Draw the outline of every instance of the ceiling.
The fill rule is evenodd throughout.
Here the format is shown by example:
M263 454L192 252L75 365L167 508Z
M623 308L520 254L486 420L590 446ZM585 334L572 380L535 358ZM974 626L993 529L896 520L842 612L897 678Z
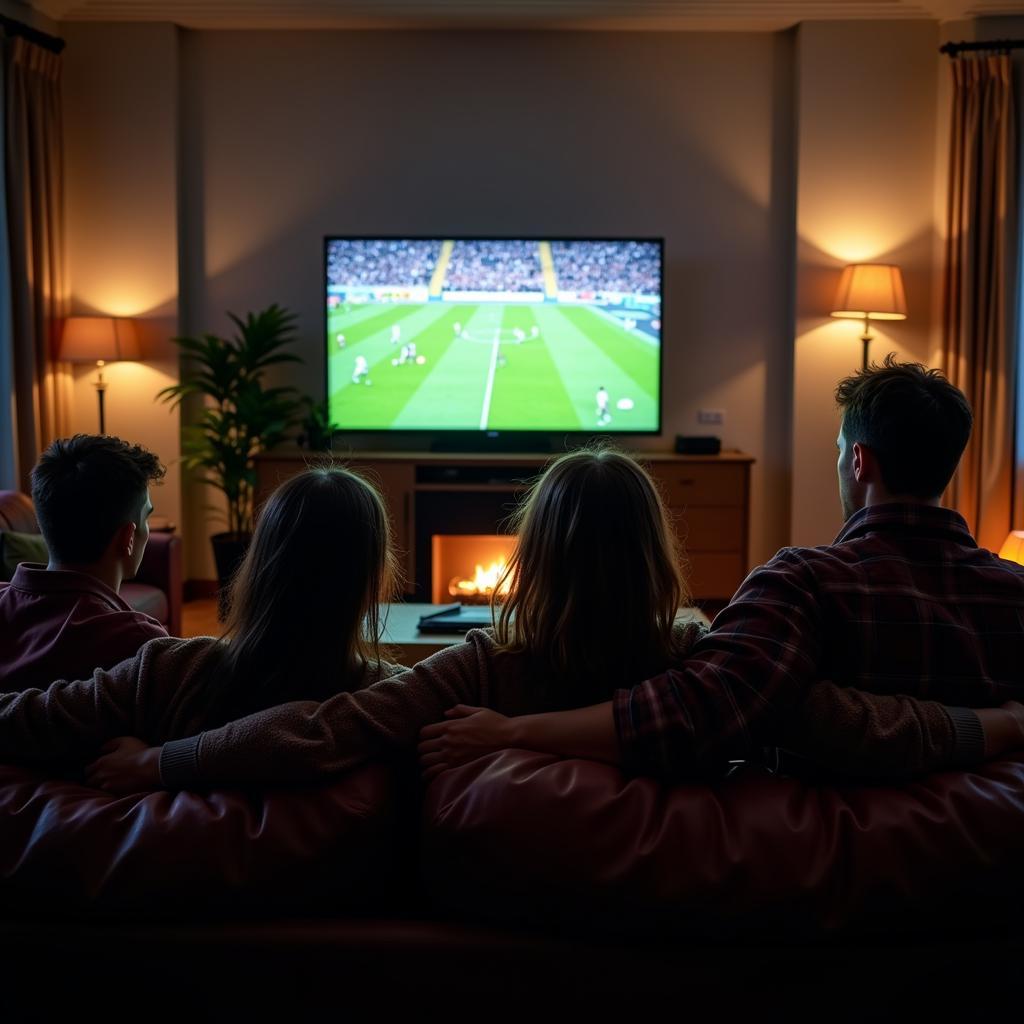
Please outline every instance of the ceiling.
M1024 14L1024 0L28 0L29 5L56 21L161 21L201 29L284 28L556 28L642 30L772 31L810 20L892 20L925 19L945 21L969 18Z

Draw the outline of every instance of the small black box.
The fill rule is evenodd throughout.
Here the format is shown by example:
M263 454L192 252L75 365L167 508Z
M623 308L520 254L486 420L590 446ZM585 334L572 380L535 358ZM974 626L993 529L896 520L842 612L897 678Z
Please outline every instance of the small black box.
M718 455L721 450L721 439L713 436L692 436L676 435L675 451L680 454L703 455Z

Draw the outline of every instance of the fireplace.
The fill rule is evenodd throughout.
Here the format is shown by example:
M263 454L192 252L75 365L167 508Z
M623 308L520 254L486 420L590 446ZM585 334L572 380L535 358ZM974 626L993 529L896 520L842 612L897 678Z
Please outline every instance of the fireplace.
M435 534L432 538L431 603L440 604L457 601L464 604L487 604L498 585L511 554L515 541L512 536L488 534Z
M415 525L415 600L437 604L454 603L486 603L490 598L486 578L483 583L483 593L474 593L469 581L475 582L477 564L481 569L481 576L495 575L494 566L506 563L514 545L514 537L506 533L494 533L503 528L516 505L516 496L508 490L500 491L463 490L457 493L427 491L416 494ZM456 580L464 581L465 586L458 586Z

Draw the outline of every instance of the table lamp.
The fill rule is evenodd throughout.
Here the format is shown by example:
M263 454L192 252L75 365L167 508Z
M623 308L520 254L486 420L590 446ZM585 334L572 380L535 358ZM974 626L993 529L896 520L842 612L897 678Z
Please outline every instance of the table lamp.
M60 360L72 362L95 362L99 370L98 377L94 384L97 391L99 415L99 434L105 434L104 395L108 385L103 376L103 368L107 362L138 359L140 354L134 323L131 319L110 317L76 317L66 318L61 341Z
M906 320L906 302L902 276L898 266L885 264L854 264L844 267L836 294L835 307L831 312L831 317L864 319L864 331L861 337L863 344L863 370L868 368L868 352L871 339L870 320Z
M999 557L1020 564L1024 564L1024 530L1016 530L1009 533L999 552Z

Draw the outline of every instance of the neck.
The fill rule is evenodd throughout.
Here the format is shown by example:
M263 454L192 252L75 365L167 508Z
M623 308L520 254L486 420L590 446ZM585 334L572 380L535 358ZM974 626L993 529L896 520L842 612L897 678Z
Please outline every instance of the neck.
M112 589L115 593L119 593L120 587L123 580L123 573L120 565L110 565L102 563L89 564L87 565L58 562L51 559L47 566L48 570L72 571L93 577Z
M905 494L895 494L880 486L872 484L866 489L864 507L887 504L913 504L932 507L941 507L941 495L930 498L926 498Z

